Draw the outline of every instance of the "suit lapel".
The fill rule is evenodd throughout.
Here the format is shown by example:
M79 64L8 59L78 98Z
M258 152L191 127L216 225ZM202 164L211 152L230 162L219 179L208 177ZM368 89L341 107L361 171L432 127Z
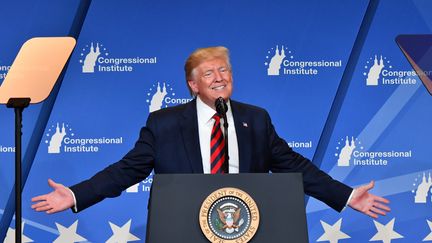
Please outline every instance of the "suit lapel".
M203 169L202 162L200 147L198 126L196 106L196 98L194 100L186 104L184 111L180 120L180 127L184 145L193 173L203 173Z
M239 103L231 100L231 107L233 115L235 126L237 138L239 158L239 173L246 173L251 172L252 154L252 141L251 132L253 128L251 127L252 125L251 121L249 120L244 108L242 109Z

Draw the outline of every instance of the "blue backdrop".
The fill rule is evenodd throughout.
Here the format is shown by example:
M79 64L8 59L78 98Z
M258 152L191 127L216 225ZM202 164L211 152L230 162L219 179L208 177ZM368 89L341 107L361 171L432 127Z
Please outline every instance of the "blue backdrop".
M355 187L376 179L376 187L372 192L390 199L392 210L389 215L375 220L347 208L340 214L314 199L307 200L307 217L310 242L411 242L432 241L432 201L429 175L432 171L428 156L432 117L430 110L432 99L393 40L398 34L430 33L432 28L432 3L424 0L342 2L338 1L252 1L248 0L209 2L195 0L185 1L110 1L94 0L83 8L83 1L41 1L1 2L2 9L10 9L2 19L4 37L0 39L0 67L9 66L20 46L26 39L36 36L73 35L78 40L55 100L25 110L24 146L29 157L23 162L31 168L23 192L24 242L144 242L151 177L127 190L118 198L106 200L78 214L69 211L51 216L30 210L31 197L50 191L46 182L49 177L66 185L72 185L90 176L118 159L132 147L150 111L187 102L190 98L184 79L183 65L186 58L195 48L223 44L231 50L234 81L234 99L267 108L278 133L293 147L335 178ZM12 242L14 221L4 213L12 209L8 203L13 182L13 112L2 107L0 147L0 182L3 188L0 194L0 209L5 242ZM71 31L80 20L84 20L81 31Z

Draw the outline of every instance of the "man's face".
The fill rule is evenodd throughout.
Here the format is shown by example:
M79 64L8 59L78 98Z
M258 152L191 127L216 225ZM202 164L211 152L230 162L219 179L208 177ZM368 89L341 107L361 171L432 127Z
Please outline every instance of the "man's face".
M230 69L228 65L224 59L219 58L215 58L204 62L197 66L194 71L192 80L189 80L188 83L193 92L199 96L203 102L214 109L215 107L214 103L217 98L221 97L227 100L231 96L232 92L232 74Z

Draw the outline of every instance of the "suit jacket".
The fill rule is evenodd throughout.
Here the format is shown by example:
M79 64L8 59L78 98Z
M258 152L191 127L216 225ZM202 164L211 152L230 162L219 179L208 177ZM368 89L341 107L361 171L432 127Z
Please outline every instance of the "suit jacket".
M78 211L82 210L106 198L119 196L123 190L145 179L154 168L154 173L203 173L198 130L198 124L196 106L196 99L189 103L156 111L149 115L146 126L141 129L139 138L133 149L124 156L120 161L109 166L89 179L71 187L76 197ZM285 141L277 135L268 114L264 109L231 100L231 107L235 123L239 153L239 173L268 173L301 172L303 176L304 187L305 193L318 199L338 211L343 209L353 189L333 179L315 166L312 162L292 150ZM247 122L247 126L242 125Z

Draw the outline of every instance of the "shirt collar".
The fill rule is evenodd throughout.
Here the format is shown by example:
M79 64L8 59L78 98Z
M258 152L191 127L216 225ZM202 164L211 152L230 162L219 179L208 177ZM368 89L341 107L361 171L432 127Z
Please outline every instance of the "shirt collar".
M196 101L197 99L196 105L197 103L197 112L198 120L199 124L204 124L210 121L216 112L215 110L206 104L201 100L199 96L197 96ZM227 104L228 108L227 115L228 121L232 114L230 103L230 100L228 100Z

